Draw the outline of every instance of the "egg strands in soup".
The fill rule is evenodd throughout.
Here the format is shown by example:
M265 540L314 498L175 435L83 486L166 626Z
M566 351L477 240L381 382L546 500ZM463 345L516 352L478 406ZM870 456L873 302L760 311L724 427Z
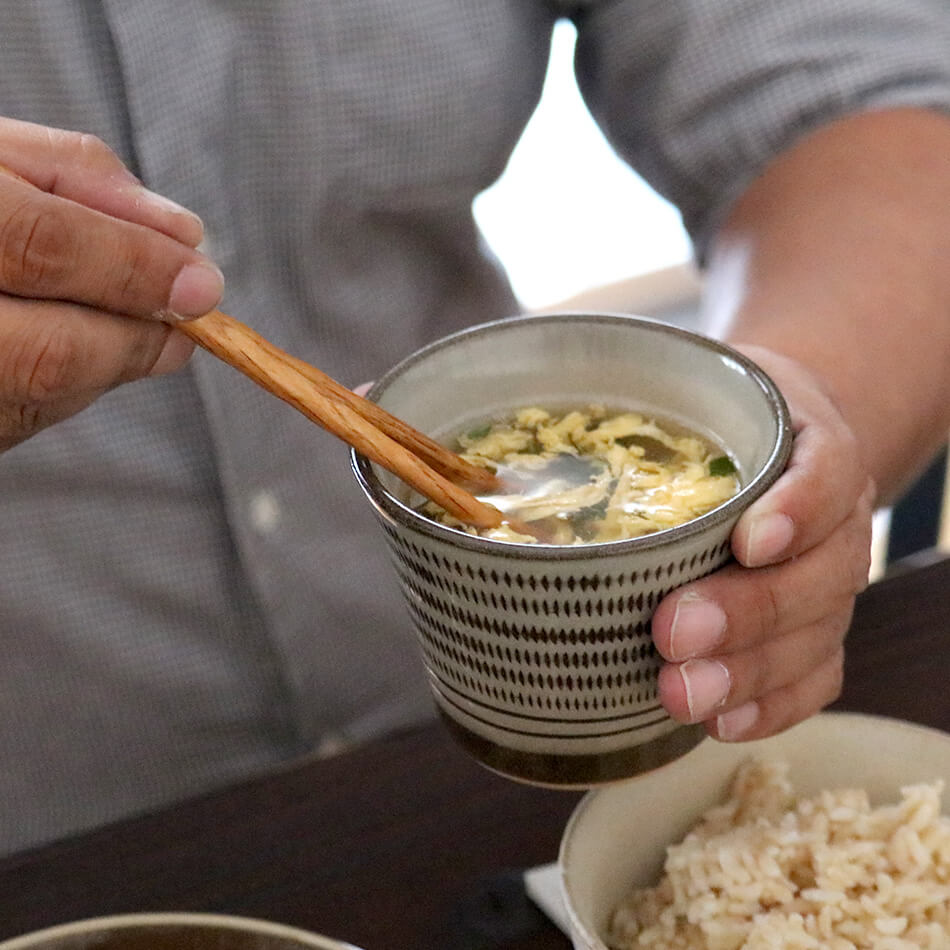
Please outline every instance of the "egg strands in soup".
M643 536L680 525L719 506L737 493L740 486L734 464L720 449L694 434L675 432L634 411L610 412L600 405L558 413L537 407L522 408L507 419L485 423L459 435L456 450L472 463L498 471L505 483L523 483L523 490L503 495L483 495L479 497L530 526L536 523L546 543L570 545L614 541ZM431 502L420 509L436 521L487 538L533 544L538 538L514 530L507 525L479 531L456 521Z

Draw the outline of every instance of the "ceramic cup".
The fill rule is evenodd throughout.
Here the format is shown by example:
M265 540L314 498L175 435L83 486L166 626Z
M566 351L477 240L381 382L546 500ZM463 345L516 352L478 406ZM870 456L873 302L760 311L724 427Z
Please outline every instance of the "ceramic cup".
M685 525L631 540L573 546L515 543L484 539L435 523L413 509L417 501L399 479L359 455L352 456L355 473L378 517L410 611L438 711L461 744L483 764L512 778L549 786L584 787L636 775L679 757L701 740L703 729L673 722L659 703L657 681L661 661L650 640L650 616L668 591L722 566L730 557L730 533L741 512L773 483L784 468L792 441L787 409L774 383L746 357L710 339L655 321L627 316L572 313L513 318L478 326L435 342L396 365L371 390L368 397L433 437L444 439L495 414L525 406L564 407L598 402L612 409L634 409L692 430L725 447L737 463L742 490L725 504Z
M115 915L82 920L56 926L0 942L0 950L127 950L360 950L354 946L299 929L263 920L226 915L172 912Z

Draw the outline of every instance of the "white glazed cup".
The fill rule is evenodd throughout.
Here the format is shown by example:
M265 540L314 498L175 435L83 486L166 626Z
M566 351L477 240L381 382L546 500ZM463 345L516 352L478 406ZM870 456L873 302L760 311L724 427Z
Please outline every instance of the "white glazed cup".
M550 314L497 321L451 335L416 352L387 373L368 394L371 399L428 434L441 439L494 414L529 405L561 407L599 402L610 408L630 408L684 426L724 446L738 465L743 487L729 502L686 524L637 539L576 546L521 544L483 539L436 523L414 510L415 500L399 479L355 453L353 468L380 521L415 626L434 698L444 721L462 745L482 763L511 778L554 787L586 787L646 772L684 754L706 735L701 727L676 724L658 702L657 678L661 662L650 637L650 619L666 593L721 566L730 558L730 534L738 516L776 480L786 464L792 438L787 408L775 385L754 363L728 347L699 335L648 319L603 314Z
M359 948L306 931L269 921L226 915L179 912L158 912L117 915L87 919L59 925L0 942L0 950L128 950L274 950L359 950Z

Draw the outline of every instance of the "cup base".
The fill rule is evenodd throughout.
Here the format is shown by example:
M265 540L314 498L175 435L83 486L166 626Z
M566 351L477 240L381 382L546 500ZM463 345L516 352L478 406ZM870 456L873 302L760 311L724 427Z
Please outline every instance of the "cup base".
M699 744L708 735L701 724L679 726L669 733L651 741L607 753L585 754L560 754L534 753L506 748L472 732L449 717L439 708L440 718L458 743L483 766L507 778L536 786L569 790L579 790L626 779L648 772L679 758Z

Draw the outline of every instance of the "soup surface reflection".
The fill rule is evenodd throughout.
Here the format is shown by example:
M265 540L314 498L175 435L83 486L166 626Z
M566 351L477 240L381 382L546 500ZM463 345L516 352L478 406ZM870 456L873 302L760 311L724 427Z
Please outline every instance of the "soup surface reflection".
M453 448L473 463L495 470L505 487L504 494L478 496L518 520L522 528L536 526L546 543L571 545L629 539L674 527L715 509L738 492L740 484L734 463L719 447L693 433L683 432L632 411L611 412L602 406L594 405L559 413L536 407L524 408L503 419L490 420L459 435ZM513 530L509 525L479 531L462 525L430 501L419 509L436 521L488 538L526 543L536 542L538 537Z

